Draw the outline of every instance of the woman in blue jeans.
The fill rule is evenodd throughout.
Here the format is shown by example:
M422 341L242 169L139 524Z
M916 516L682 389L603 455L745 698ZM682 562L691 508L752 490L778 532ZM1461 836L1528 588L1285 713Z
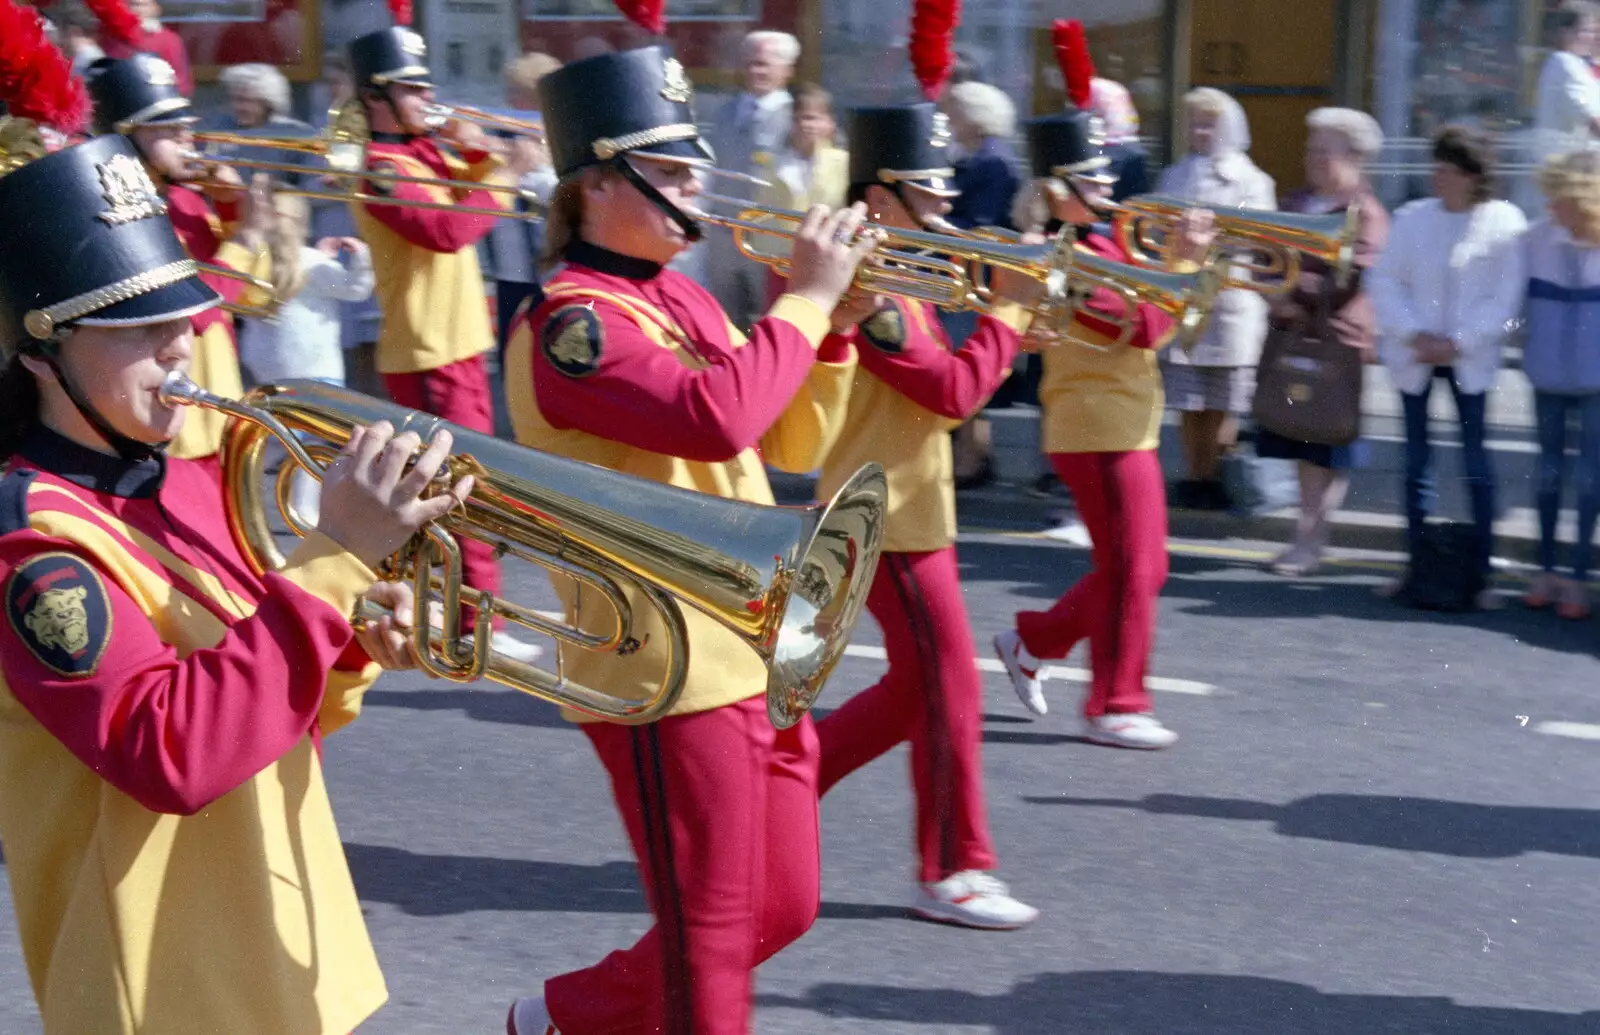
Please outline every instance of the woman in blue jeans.
M1435 382L1444 379L1450 386L1457 412L1477 546L1477 562L1487 576L1492 552L1495 486L1486 445L1485 401L1498 373L1507 326L1518 314L1524 294L1520 239L1527 226L1521 211L1509 202L1493 200L1494 150L1489 136L1473 129L1451 125L1438 132L1432 145L1434 196L1404 205L1395 215L1388 244L1369 281L1381 331L1379 356L1402 398L1406 431L1405 500L1410 554L1414 562L1436 501L1434 469L1428 423L1429 402ZM1479 604L1490 606L1494 598L1485 594ZM1405 578L1386 589L1398 593Z
M1563 619L1582 619L1590 613L1588 582L1594 531L1600 511L1600 152L1583 151L1553 158L1540 173L1540 186L1547 197L1550 217L1528 230L1525 251L1527 274L1527 329L1523 367L1535 391L1541 457L1536 495L1541 527L1540 557L1542 572L1524 599L1530 608L1554 605ZM1575 488L1578 508L1577 536L1571 554L1571 578L1563 579L1557 573L1556 527L1567 468L1566 453L1574 417L1579 427Z

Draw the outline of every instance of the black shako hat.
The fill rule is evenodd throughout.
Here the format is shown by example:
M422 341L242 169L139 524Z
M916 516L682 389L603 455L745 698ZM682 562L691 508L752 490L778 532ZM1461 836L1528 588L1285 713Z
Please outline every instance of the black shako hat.
M140 53L124 59L102 58L92 63L85 71L85 81L94 106L94 130L101 134L111 133L126 134L139 125L196 121L189 101L180 91L175 71L166 61L157 56Z
M1064 114L1049 116L1029 121L1025 126L1030 151L1032 176L1039 177L1076 178L1104 184L1116 183L1116 176L1109 172L1111 162L1105 151L1104 129L1099 119L1087 111L1074 110Z
M61 325L144 326L190 316L220 303L219 295L199 279L196 264L184 251L166 215L166 208L132 143L121 135L104 135L40 158L0 179L0 326L19 327L31 338L46 342ZM22 343L6 340L7 348Z
M395 26L356 38L348 44L347 49L353 80L357 87L373 86L384 87L395 83L423 87L432 87L431 72L427 65L427 48L423 37L407 26Z
M932 103L923 102L909 105L856 108L849 113L848 127L850 180L852 185L911 183L943 196L954 196L958 193L946 181L955 174L947 154L951 136L948 118Z
M692 109L693 88L681 64L662 47L651 46L578 60L544 76L538 87L546 135L556 172L562 179L587 166L610 161L619 155L637 153L685 164L710 166L713 154L701 140Z

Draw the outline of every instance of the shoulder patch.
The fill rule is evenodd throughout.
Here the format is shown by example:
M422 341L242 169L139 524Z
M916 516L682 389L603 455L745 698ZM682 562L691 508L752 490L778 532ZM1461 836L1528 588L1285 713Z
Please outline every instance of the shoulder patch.
M904 316L898 306L891 302L868 318L860 325L863 335L880 350L887 353L896 354L903 350L907 337L907 332Z
M587 305L569 305L558 309L547 318L540 332L541 349L552 366L569 377L584 377L598 369L604 338L603 324L594 309Z
M66 678L87 678L95 673L111 638L112 617L109 597L98 573L79 557L65 552L50 552L31 557L14 570L5 588L7 615L13 631L43 665Z
M31 468L17 468L7 472L0 479L0 536L29 527L28 495L37 471Z

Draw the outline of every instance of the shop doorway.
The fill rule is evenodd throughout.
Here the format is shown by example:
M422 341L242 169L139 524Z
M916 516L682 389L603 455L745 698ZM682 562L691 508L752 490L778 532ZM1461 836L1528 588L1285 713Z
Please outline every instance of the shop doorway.
M1276 180L1280 196L1303 185L1302 159L1305 115L1315 108L1336 103L1335 57L1340 44L1339 18L1342 0L1206 0L1194 0L1190 5L1189 78L1194 86L1210 86L1227 91L1239 101L1248 115L1253 141L1252 158ZM1182 154L1183 142L1176 141L1175 154Z

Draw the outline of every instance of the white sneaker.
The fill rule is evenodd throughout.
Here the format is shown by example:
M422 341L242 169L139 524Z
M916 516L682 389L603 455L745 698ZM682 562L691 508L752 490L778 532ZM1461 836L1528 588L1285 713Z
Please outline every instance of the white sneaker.
M976 929L1003 930L1017 929L1032 923L1038 916L1038 910L1010 896L1008 885L984 871L966 870L953 875L940 882L922 884L912 911L923 918Z
M1042 692L1042 683L1039 677L1040 666L1038 660L1030 655L1014 628L996 635L993 641L995 652L1005 667L1017 696L1026 709L1036 715L1043 716L1048 713L1048 706Z
M1123 714L1106 714L1087 720L1085 724L1085 737L1093 743L1133 749L1154 750L1169 747L1178 740L1178 735L1165 727L1154 716L1147 713L1127 713Z
M516 1000L508 1012L506 1026L506 1035L560 1035L546 1009L543 997L523 997Z

